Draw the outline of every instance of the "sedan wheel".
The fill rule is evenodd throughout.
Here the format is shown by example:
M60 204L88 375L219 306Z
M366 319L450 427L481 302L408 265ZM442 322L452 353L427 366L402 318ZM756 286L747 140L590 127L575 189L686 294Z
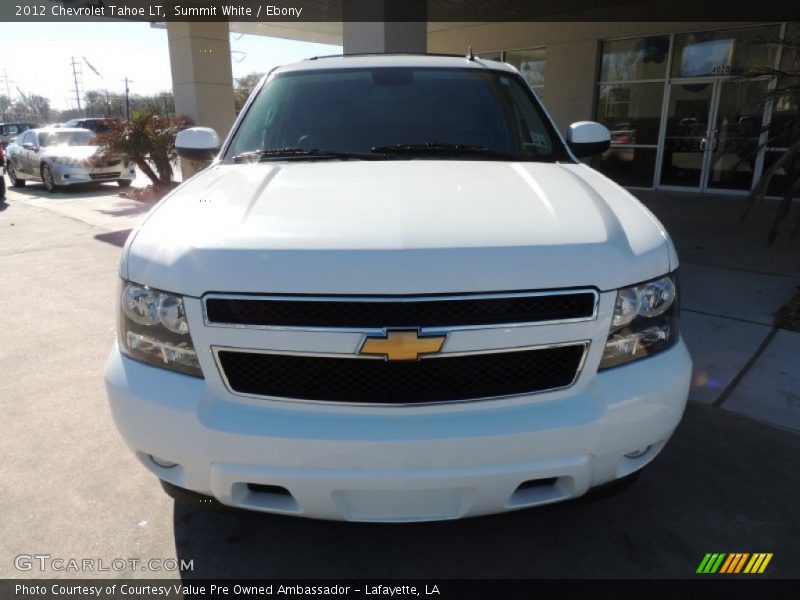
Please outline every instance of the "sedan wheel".
M58 187L55 183L53 175L51 170L48 165L42 165L41 171L42 179L48 192L53 193L57 191Z
M12 163L9 160L8 165L8 174L10 179L13 186L18 188L21 187L25 187L26 181L22 179L18 178L16 171Z

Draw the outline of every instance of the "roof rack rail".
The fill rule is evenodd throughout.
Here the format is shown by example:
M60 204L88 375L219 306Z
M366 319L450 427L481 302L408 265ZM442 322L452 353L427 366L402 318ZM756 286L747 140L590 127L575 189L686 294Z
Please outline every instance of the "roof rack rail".
M391 52L387 53L377 52L364 52L362 53L355 53L323 55L315 56L304 59L305 61L309 61L332 58L366 57L375 56L424 56L439 57L462 58L465 56L452 53L439 53L417 52Z

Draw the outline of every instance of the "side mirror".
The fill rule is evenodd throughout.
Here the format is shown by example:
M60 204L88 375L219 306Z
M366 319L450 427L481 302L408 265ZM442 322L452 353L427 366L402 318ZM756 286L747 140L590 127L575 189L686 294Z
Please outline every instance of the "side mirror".
M214 159L220 147L220 142L219 137L213 129L205 127L192 127L179 132L176 137L176 151L181 158L197 161L209 161Z
M582 121L571 124L567 136L567 141L570 148L576 157L580 158L595 155L605 152L610 146L610 132L605 126L599 123L588 121Z
M23 148L27 150L33 151L37 151L38 149L35 145L35 144L28 142L27 142L23 144Z

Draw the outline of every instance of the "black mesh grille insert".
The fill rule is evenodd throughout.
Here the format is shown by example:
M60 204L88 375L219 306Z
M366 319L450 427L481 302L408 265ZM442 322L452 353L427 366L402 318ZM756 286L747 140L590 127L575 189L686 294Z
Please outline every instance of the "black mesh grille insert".
M591 317L594 313L595 295L590 292L579 292L536 296L514 295L492 298L481 298L392 300L347 300L284 299L209 298L205 301L208 322L226 324L273 326L346 327L361 328L455 326L534 322Z
M416 361L387 361L376 359L303 356L253 353L224 350L218 352L220 364L233 392L307 400L360 403L422 403L474 399L536 392L570 385L575 378L585 350L585 344L574 344L569 346L463 356L426 358Z

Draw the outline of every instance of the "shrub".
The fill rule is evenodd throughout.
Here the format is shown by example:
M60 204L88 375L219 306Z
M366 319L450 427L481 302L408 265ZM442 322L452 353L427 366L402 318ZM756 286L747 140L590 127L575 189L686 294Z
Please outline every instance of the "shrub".
M175 156L175 138L178 132L192 125L191 121L185 117L166 119L147 111L136 111L130 120L114 123L109 131L99 134L97 138L101 153L105 155L122 156L134 162L141 171L157 186L172 183L173 173L171 162Z

